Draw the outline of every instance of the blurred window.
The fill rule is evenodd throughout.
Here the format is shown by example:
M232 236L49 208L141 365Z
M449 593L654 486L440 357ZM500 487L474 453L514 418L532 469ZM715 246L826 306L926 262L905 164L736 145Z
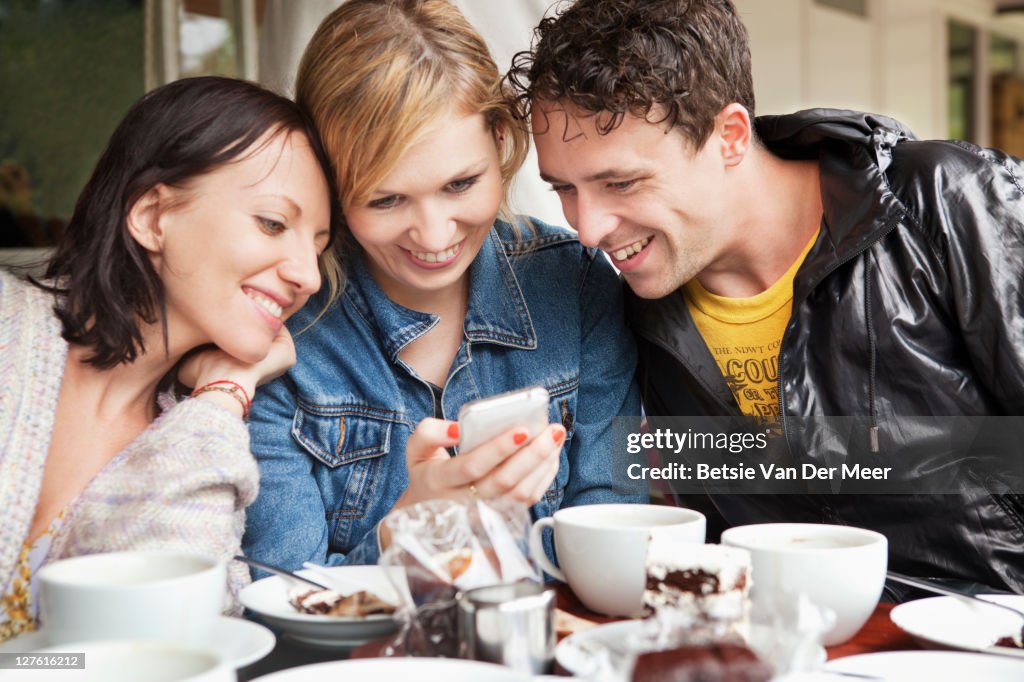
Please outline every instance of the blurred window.
M1019 55L1020 47L1018 42L994 33L989 35L989 81L991 97L991 145L1018 157L1024 157L1024 80L1021 76Z
M989 71L992 76L1003 74L1018 74L1018 62L1019 46L1015 40L994 33L989 35L989 57L988 61Z
M0 0L0 115L0 247L50 247L60 235L78 197L116 124L143 92L181 77L215 74L256 80L258 27L265 0Z
M51 245L72 212L74 203L115 126L132 103L144 93L144 0L0 0L0 92L5 93L0 101L0 247L31 247Z
M971 141L975 140L976 130L975 119L976 99L977 47L977 30L969 25L951 20L947 24L948 66L948 134L950 138Z
M816 4L848 13L860 17L868 17L868 0L815 0Z

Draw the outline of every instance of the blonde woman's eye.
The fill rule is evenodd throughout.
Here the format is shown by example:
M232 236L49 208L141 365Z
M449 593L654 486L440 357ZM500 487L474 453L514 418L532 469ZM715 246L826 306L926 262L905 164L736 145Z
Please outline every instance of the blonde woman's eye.
M284 231L287 227L282 223L273 219L260 216L257 216L257 220L263 230L269 234L278 234Z
M399 202L399 195L390 195L388 196L373 200L369 202L369 207L376 209L387 209L396 206Z
M558 194L568 194L574 189L572 185L568 184L552 184L550 189L554 192Z
M480 176L478 175L467 178L463 178L452 181L447 186L447 190L454 193L461 193L466 191L474 185L476 184Z

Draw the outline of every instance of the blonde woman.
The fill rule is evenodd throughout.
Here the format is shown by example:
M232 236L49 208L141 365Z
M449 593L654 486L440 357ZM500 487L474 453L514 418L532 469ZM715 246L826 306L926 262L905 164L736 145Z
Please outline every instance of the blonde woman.
M531 503L534 517L548 516L561 507L600 502L642 501L643 495L623 495L612 490L611 419L640 413L634 379L635 349L622 321L621 295L615 272L596 251L582 248L573 232L526 219L511 219L506 208L507 190L527 151L528 137L501 85L501 77L482 39L452 4L441 0L350 0L324 20L305 51L297 79L297 101L310 111L337 173L337 190L345 220L348 284L342 296L331 302L323 291L293 319L299 363L257 397L250 429L261 474L261 493L251 509L244 544L250 556L294 569L309 560L324 564L375 563L385 537L378 538L378 523L388 512L426 499L472 495ZM454 458L459 426L452 420L466 401L534 384L546 386L552 397L549 427L532 440L517 428Z

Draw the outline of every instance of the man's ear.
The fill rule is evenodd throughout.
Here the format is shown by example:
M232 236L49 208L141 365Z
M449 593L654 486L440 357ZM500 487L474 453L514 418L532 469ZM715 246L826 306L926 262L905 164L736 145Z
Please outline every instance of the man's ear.
M723 160L728 168L738 165L745 157L750 148L753 134L752 123L749 113L745 107L738 103L730 103L724 107L716 117L716 131L720 142Z
M164 232L161 222L162 209L166 207L167 203L166 188L162 185L156 185L143 194L133 205L128 212L126 219L128 231L138 244L149 253L155 255L163 252Z

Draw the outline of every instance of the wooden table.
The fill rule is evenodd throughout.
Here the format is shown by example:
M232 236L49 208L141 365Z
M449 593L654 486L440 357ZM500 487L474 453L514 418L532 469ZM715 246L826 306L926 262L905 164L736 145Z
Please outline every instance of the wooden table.
M920 649L911 637L895 626L889 618L889 613L895 605L890 603L879 603L864 627L848 642L826 649L829 660L851 655L887 651ZM601 624L618 621L622 619L595 614L584 607L565 584L555 584L558 608L578 617ZM351 652L351 658L366 658L379 656L384 641L375 641L362 645ZM556 673L565 674L565 671L556 670ZM560 640L566 633L559 633Z
M889 613L897 605L883 602L878 604L867 622L853 638L846 643L826 648L829 660L852 655L888 651L921 649L919 645L907 634L898 628L889 618Z

